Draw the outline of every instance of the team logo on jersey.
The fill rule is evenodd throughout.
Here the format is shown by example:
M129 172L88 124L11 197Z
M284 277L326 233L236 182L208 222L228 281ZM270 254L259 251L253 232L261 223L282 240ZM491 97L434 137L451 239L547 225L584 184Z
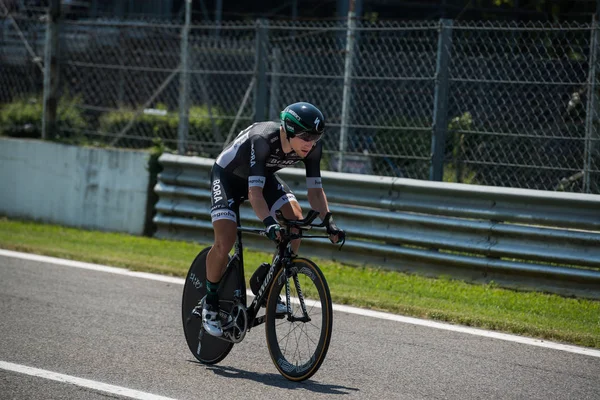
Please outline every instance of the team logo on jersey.
M266 166L269 167L280 167L284 168L284 167L296 164L298 161L297 159L285 160L283 160L275 158L271 158L266 161Z
M214 203L216 203L223 199L222 195L222 191L220 181L220 179L217 179L213 181L212 191L213 199Z
M229 199L227 200L228 202L228 206L231 208L235 202L235 200L233 199Z
M251 148L251 155L250 166L253 167L256 163L256 158L255 153L254 144L252 141Z

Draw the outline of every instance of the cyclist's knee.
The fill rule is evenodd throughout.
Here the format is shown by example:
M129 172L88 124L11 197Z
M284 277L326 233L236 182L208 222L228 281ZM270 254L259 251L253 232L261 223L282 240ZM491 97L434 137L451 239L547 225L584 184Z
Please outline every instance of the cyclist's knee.
M298 202L294 201L290 202L290 203L292 207L294 217L297 219L302 219L303 217L302 211L301 207Z
M226 255L230 252L233 247L233 243L229 244L228 241L218 240L216 239L213 245L213 250L218 254L222 256Z
M229 253L233 247L235 242L235 235L232 234L233 238L226 235L219 235L215 234L215 238L213 246L213 251L221 257L226 257Z
M301 207L297 201L290 201L282 206L280 210L285 218L291 220L298 220L303 218L302 211Z
M216 221L213 223L214 231L214 242L212 250L215 254L221 257L226 257L229 253L233 247L235 242L236 234L237 227L235 223L230 223L230 221Z

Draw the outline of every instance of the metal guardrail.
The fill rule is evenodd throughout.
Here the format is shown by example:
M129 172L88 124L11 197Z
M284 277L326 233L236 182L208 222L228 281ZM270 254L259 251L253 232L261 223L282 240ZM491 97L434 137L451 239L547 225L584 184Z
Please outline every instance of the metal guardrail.
M300 252L360 264L372 264L391 269L479 281L493 280L502 285L600 298L600 196L592 195L489 187L329 172L323 173L324 187L338 225L348 232L349 239L341 252L327 241L304 241ZM212 226L210 220L210 170L215 160L164 154L158 159L164 168L154 189L160 199L156 206L157 237L207 241L212 240ZM290 169L278 172L294 192L305 210L309 207L306 197L304 169ZM240 211L244 226L260 224L247 203ZM265 238L245 237L245 244L263 249L273 247Z

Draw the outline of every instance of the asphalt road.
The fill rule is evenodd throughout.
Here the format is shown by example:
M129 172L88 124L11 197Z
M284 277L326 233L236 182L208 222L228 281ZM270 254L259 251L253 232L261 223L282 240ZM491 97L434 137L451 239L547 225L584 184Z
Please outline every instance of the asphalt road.
M182 330L180 306L182 288L180 284L157 281L0 256L0 399L62 399L151 398L150 394L178 399L260 399L284 396L291 399L345 398L380 399L600 399L600 358L571 352L335 311L333 336L328 355L320 370L310 380L300 383L289 382L278 374L269 357L262 327L254 328L217 367L198 364L187 347ZM122 388L122 394L109 393L102 388L15 371L12 366L20 366Z

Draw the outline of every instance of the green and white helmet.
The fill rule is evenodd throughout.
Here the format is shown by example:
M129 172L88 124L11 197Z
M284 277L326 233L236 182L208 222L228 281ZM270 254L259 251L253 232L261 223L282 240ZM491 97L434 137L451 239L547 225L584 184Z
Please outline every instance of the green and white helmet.
M281 125L286 132L289 138L299 137L307 141L319 140L324 133L325 125L325 119L321 111L312 104L305 102L298 102L288 106L280 113Z

